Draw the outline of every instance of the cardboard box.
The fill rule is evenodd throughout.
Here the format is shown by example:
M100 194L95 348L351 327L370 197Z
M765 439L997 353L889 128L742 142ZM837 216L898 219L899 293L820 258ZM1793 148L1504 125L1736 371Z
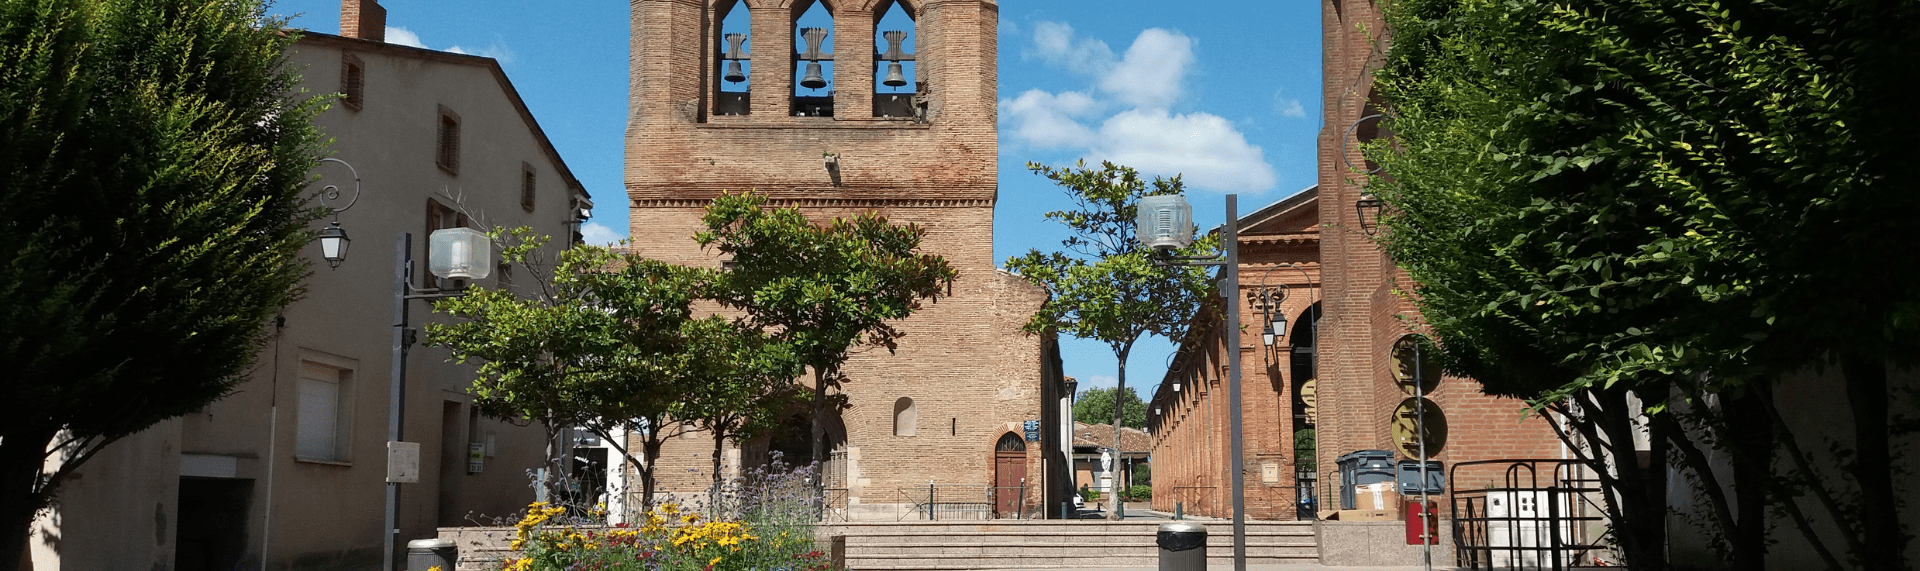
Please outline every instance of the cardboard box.
M1325 519L1329 521L1390 521L1398 519L1398 512L1394 510L1339 510L1329 512Z
M1397 492L1396 484L1392 482L1380 482L1356 487L1355 509L1362 510L1387 511L1396 514L1402 509L1402 500Z

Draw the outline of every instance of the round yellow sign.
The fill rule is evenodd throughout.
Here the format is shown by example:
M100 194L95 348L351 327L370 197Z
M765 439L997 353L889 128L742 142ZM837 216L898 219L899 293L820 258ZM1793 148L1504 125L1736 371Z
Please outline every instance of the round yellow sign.
M1420 335L1409 334L1402 337L1396 342L1390 355L1389 369L1395 381L1403 391L1410 395L1431 393L1441 380L1441 368L1431 354L1433 350L1427 347L1420 347ZM1421 381L1417 387L1414 380L1416 369L1416 354L1419 358L1417 368Z
M1300 386L1297 392L1297 397L1303 405L1303 410L1306 424L1313 425L1317 422L1317 379L1306 379Z
M1429 399L1421 398L1406 398L1394 411L1391 420L1391 429L1395 446L1408 457L1419 458L1421 454L1421 441L1425 441L1425 457L1430 458L1438 454L1445 446L1447 439L1447 422L1439 406Z

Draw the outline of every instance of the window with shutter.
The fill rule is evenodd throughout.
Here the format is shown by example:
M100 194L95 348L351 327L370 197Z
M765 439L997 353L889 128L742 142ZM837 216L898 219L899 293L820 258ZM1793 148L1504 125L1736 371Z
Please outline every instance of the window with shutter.
M343 52L341 81L342 103L346 108L356 111L362 109L364 98L363 92L365 71L363 62L352 54Z
M439 124L436 154L436 164L450 174L457 175L459 171L460 153L460 119L458 115L443 105L439 109Z
M533 166L524 162L521 177L521 207L528 212L533 212L536 207L535 197L537 176Z
M342 429L346 424L343 403L349 376L347 371L310 362L303 362L298 380L297 399L297 437L296 456L300 459L322 461L346 461L346 440Z

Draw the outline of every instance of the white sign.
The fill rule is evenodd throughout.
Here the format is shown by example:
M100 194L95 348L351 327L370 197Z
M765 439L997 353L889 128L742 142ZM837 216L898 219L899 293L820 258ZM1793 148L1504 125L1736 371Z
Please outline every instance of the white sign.
M387 441L388 457L386 482L391 483L418 483L420 475L420 443L407 442Z

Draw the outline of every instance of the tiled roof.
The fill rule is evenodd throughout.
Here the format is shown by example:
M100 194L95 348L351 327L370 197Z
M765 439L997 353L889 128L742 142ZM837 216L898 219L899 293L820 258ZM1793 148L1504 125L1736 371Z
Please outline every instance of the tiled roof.
M1074 422L1074 446L1084 446L1109 447L1113 438L1113 429L1111 424L1090 424ZM1145 431L1128 427L1122 427L1121 432L1122 449L1127 452L1146 451L1152 447L1152 439Z

